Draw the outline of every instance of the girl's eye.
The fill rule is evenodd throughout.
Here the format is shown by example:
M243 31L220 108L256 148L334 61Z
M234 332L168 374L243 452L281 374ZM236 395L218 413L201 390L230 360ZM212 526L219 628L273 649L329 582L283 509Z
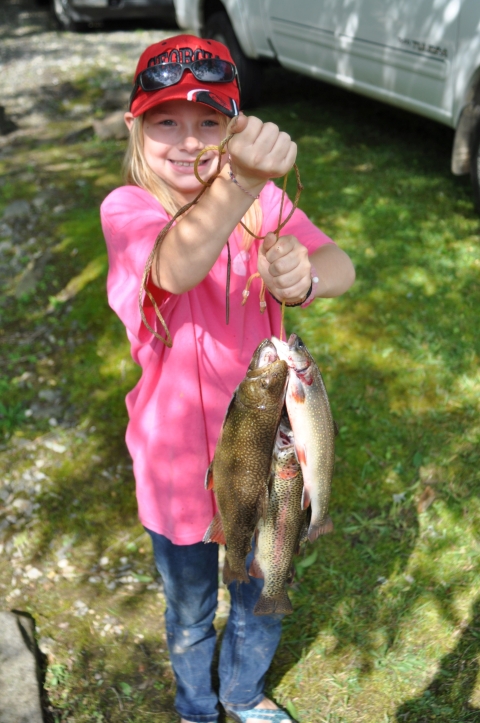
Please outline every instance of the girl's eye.
M202 125L205 127L215 127L219 125L217 121L211 120L205 120Z
M174 126L176 125L174 120L168 119L167 119L159 122L159 125L170 127L170 126Z

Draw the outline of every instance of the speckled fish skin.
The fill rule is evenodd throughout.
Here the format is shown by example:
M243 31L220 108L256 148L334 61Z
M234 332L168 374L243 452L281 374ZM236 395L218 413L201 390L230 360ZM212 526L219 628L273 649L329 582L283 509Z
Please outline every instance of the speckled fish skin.
M328 511L335 456L334 448L335 430L328 397L320 370L302 340L295 334L291 334L287 343L274 339L275 346L281 358L288 362L289 372L286 396L286 405L295 440L295 447L302 471L304 482L304 492L302 504L305 509L311 503L311 519L307 538L313 542L318 536L333 531L333 523L328 515Z
M291 573L293 555L298 551L300 540L305 530L307 511L300 508L303 490L303 479L301 469L295 453L293 434L289 422L282 419L276 438L273 456L269 498L266 516L258 522L255 558L250 574L264 577L264 587L254 609L254 615L264 615L278 613L288 614L294 612L286 590Z
M204 541L225 542L227 548L223 573L224 582L228 584L234 580L249 582L245 564L259 517L265 513L268 500L268 486L273 448L283 406L288 369L285 361L280 360L273 344L267 338L259 346L255 352L245 378L236 389L229 406L211 466L210 482L207 475L207 489L214 489L220 515L215 517L205 535Z

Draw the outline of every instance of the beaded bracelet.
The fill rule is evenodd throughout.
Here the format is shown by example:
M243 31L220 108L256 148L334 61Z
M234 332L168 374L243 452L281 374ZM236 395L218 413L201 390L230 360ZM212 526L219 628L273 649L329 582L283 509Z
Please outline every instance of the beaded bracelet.
M230 155L228 158L229 169L228 173L230 178L232 182L238 186L241 190L255 200L258 200L260 196L258 195L254 195L240 184L236 178L232 170L231 161Z

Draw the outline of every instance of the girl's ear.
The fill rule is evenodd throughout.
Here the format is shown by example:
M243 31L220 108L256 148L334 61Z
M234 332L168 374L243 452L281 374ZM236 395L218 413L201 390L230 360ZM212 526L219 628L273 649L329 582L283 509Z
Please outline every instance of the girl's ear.
M134 115L130 112L126 112L124 115L124 120L126 124L129 131L131 131L134 120Z

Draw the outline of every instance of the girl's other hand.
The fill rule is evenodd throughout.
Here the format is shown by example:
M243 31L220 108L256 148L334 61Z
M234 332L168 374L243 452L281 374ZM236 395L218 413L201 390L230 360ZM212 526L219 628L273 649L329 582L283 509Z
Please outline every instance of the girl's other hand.
M291 169L296 159L297 147L288 134L279 130L278 126L272 123L264 123L259 119L253 116L247 117L242 113L229 123L227 130L227 135L234 133L233 138L229 141L228 146L233 172L239 182L247 187L254 186L269 179L283 176Z
M304 299L311 284L311 266L308 254L307 248L300 243L294 235L280 236L277 242L275 233L268 233L259 249L258 260L258 270L267 287L274 297L280 301L284 300L288 303L296 303Z

